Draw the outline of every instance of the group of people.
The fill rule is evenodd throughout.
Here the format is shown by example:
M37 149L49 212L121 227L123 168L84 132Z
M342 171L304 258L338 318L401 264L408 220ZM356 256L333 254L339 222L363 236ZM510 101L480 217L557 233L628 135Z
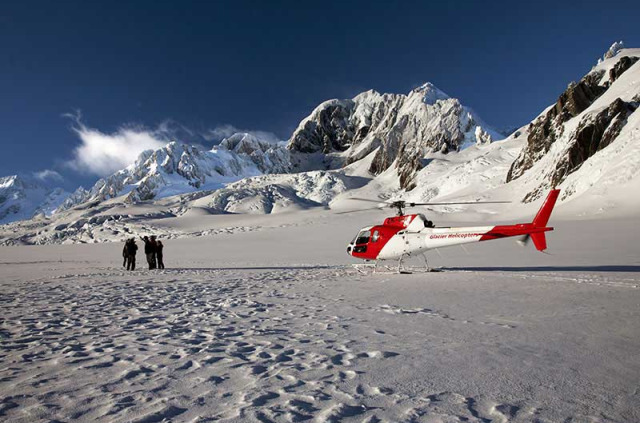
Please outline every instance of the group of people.
M164 269L165 267L163 261L163 250L164 246L162 242L156 239L156 236L145 236L140 238L144 243L144 251L149 268L149 270L156 269ZM136 259L136 255L138 247L134 238L129 238L125 243L123 250L123 255L124 261L123 265L128 270L135 271Z

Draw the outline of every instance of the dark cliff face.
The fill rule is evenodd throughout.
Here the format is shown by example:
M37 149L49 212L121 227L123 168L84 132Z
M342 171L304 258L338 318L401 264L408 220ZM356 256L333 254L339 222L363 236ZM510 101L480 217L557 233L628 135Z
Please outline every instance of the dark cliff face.
M638 108L639 103L635 101L631 102L626 102L618 98L607 107L599 112L588 114L582 118L577 128L571 135L567 151L555 165L549 176L550 186L556 186L563 182L569 175L579 169L583 163L596 153L609 145L616 139L627 122L628 117ZM536 200L545 192L546 187L541 186L526 195L523 201L528 202Z
M542 156L548 152L552 145L563 133L564 129L563 124L570 119L578 115L591 105L596 99L606 91L606 87L597 85L604 74L604 71L589 74L576 84L571 84L564 93L560 95L555 105L544 115L537 119L529 125L529 133L526 146L509 170L507 177L507 183L521 176L537 162Z
M310 119L305 122L301 131L295 134L292 138L289 145L289 149L295 151L303 153L313 153L320 152L326 154L336 151L344 151L354 142L354 138L357 138L366 136L366 128L362 128L357 134L355 126L349 119L353 112L354 106L353 102L336 102L319 111L315 119Z
M638 57L621 57L609 72L607 80L601 83L606 71L591 72L577 83L572 83L558 99L555 105L529 125L529 133L526 145L509 170L506 181L509 182L520 177L548 152L553 144L563 135L566 122L580 114L594 103L621 75L638 61ZM576 170L591 156L611 143L617 136L626 123L628 115L633 112L637 106L635 102L627 103L618 98L605 109L596 114L590 114L582 118L576 130L570 135L567 154L557 163L551 173L551 187L560 184L568 175ZM541 194L541 188L527 194L524 201L532 201Z
M557 164L551 179L552 186L559 184L571 173L578 169L587 159L610 144L619 134L621 130L627 122L628 116L636 110L638 104L625 102L618 98L606 108L598 113L585 116L572 136L571 144L566 155Z

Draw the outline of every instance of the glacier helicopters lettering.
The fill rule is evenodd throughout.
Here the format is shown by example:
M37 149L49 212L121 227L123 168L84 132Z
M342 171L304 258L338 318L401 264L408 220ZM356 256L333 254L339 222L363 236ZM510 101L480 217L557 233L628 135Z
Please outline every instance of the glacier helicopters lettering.
M405 207L468 204L509 203L500 201L492 202L432 203L412 203L401 201L386 203L386 207L396 208L397 216L386 218L382 225L362 228L347 248L348 255L367 261L373 261L374 272L379 260L398 260L397 272L403 272L402 260L413 255L422 254L426 262L424 254L427 250L475 242L521 236L523 245L531 239L537 250L544 251L547 247L545 233L554 229L547 224L560 190L554 188L548 195L532 222L509 225L469 227L436 227L421 214L404 214ZM380 201L364 199L353 199L356 200L380 203Z

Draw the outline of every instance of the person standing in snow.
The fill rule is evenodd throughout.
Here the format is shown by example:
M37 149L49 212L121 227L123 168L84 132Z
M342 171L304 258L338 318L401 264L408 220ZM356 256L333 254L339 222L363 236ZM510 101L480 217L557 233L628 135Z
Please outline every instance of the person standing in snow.
M145 236L141 238L145 244L144 246L144 250L149 268L149 270L151 270L155 268L155 243L152 243L148 236Z
M157 269L157 244L156 237L157 236L153 235L150 238L150 243L151 241L153 255L152 256L152 267L153 269Z
M164 269L165 267L163 261L163 244L159 239L156 243L156 256L158 269Z
M123 267L127 267L128 261L128 246L130 242L130 239L127 239L125 242L122 253L123 259Z
M135 270L135 267L136 255L138 247L136 243L134 238L132 238L127 241L126 247L127 251L127 270L131 270L131 271Z

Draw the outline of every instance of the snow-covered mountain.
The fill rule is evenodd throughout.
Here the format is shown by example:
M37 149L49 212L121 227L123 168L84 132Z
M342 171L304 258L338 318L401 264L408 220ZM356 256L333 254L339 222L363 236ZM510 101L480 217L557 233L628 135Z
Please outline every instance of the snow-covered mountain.
M218 189L229 183L245 177L255 176L265 173L280 173L287 172L289 168L289 152L284 148L284 144L275 144L259 140L252 134L242 133L231 136L209 151L205 151L197 147L173 142L155 151L149 150L141 153L135 163L111 175L101 179L88 191L81 189L75 192L69 200L62 207L67 209L81 203L92 201L101 201L125 195L125 202L134 203L197 191Z
M590 72L576 83L572 82L553 105L548 108L527 126L528 134L526 144L510 168L506 181L511 182L522 178L526 188L524 201L531 201L538 198L552 186L564 187L563 198L585 192L591 188L627 182L639 176L640 156L633 152L639 150L640 137L640 49L621 49L621 43L616 43Z
M35 216L40 215L50 216L56 210L69 194L60 188L50 188L41 183L34 178L20 175L11 175L13 176L0 177L0 223L5 223L17 220L31 219Z
M472 145L488 143L505 137L484 123L473 110L461 104L458 99L452 98L429 82L407 94L381 94L372 90L362 93L350 100L330 100L321 104L306 118L301 122L291 137L288 147L292 152L312 154L317 153L325 154L324 163L330 167L342 166L362 159L375 151L375 155L369 167L371 174L378 175L393 166L399 178L401 187L409 190L415 187L415 175L422 167L422 159L428 152L439 151L445 153L452 150L457 151ZM305 168L304 163L295 163L301 168Z

